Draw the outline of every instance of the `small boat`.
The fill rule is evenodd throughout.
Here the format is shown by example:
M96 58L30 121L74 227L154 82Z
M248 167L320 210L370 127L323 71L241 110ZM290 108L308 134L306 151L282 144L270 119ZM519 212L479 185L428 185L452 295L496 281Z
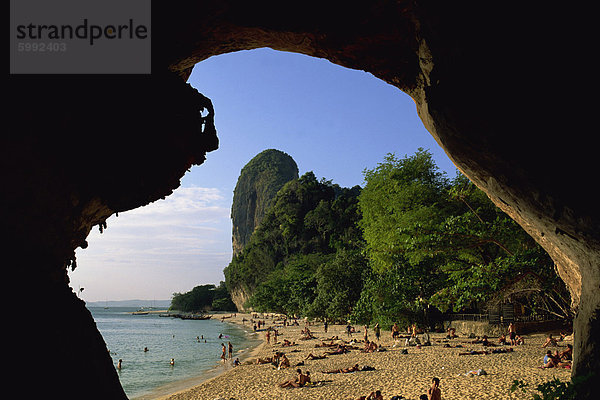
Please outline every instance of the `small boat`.
M133 315L145 315L149 314L149 312L142 309L140 309L136 311L131 313Z
M183 313L185 314L170 314L169 316L176 318L179 318L183 320L207 320L211 318L211 315L201 314L197 314L193 313L189 314L187 313Z

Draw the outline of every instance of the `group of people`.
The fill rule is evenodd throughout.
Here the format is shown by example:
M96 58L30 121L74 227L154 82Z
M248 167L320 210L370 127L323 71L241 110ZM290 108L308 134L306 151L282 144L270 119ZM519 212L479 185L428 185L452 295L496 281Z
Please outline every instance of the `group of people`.
M427 394L422 394L419 398L419 400L441 400L441 390L439 386L440 382L439 378L435 377L432 378L432 382ZM385 400L380 390L372 391L368 396L362 396L355 400ZM406 400L403 396L392 396L391 400Z
M279 387L284 388L296 388L304 386L307 384L311 383L310 372L306 370L306 373L302 373L302 370L298 368L295 372L298 374L296 378L279 383Z
M571 344L567 344L567 348L559 352L557 349L553 354L551 350L547 350L546 354L543 360L543 368L571 368L572 361L573 347ZM547 342L541 347L546 347ZM557 344L554 345L558 346Z
M226 361L227 357L227 350L229 351L229 359L232 359L233 355L233 346L230 341L229 343L228 341L228 347L226 348L225 344L223 343L221 343L222 350L221 359L224 363Z

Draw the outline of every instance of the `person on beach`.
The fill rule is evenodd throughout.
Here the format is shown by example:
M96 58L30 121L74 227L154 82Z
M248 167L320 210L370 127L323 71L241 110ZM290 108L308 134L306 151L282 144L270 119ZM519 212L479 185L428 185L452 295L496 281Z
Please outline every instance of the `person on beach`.
M175 362L174 364L174 358L171 358L170 361L170 365L173 366L174 366Z
M516 344L517 345L522 345L526 344L524 342L524 338L522 336L518 335L517 334L515 338Z
M367 342L368 342L368 329L367 325L364 325L364 341Z
M511 340L511 345L516 345L516 328L513 322L510 322L508 329L509 336L510 342Z
M376 390L376 391L372 392L366 398L366 400L384 400L380 390Z
M376 323L374 330L375 336L378 342L380 341L380 337L381 331L379 324L380 323Z
M270 344L270 330L267 330L267 331L265 335L266 340L267 344Z
M316 356L311 353L309 353L309 355L304 359L309 360L309 359L312 360L323 359L327 358L326 355L322 355L318 356L318 355Z
M455 328L451 327L450 327L447 332L448 333L446 337L447 339L451 339L456 338L458 337L455 332L456 332Z
M559 353L558 352L558 357L562 360L567 361L571 361L572 359L572 355L573 347L571 344L567 344L567 349Z
M119 359L117 365L117 369L120 370L121 370L122 366L122 359Z
M323 373L329 374L334 373L349 373L357 371L360 371L358 364L355 364L354 366L346 368L332 370L326 371L321 372Z
M553 338L552 334L549 334L545 342L541 347L544 348L548 346L558 346L557 340Z
M504 345L506 345L507 344L506 337L503 333L498 339L498 343Z
M286 354L282 354L281 358L279 362L278 369L283 369L288 368L290 367L290 363L289 359L284 355Z
M488 339L487 335L484 335L482 340L481 342L484 347L492 347L496 345L492 343L488 340Z
M334 350L330 351L326 351L325 354L330 355L335 355L344 354L348 352L349 352L347 346L343 345L337 345L337 348Z
M480 351L470 350L470 351L458 353L459 357L461 355L477 355L482 354L486 355L490 353L487 351Z
M221 358L224 363L226 360L226 348L224 344L224 343L221 344L222 348L222 351Z
M324 332L327 333L328 331L328 323L326 318L324 321Z
M391 329L392 340L396 340L396 339L399 335L399 328L397 324L398 323L394 323Z
M432 384L428 391L428 400L441 400L441 391L439 387L440 380L436 377L432 378Z
M543 368L553 368L557 366L559 362L559 359L553 355L552 354L551 350L548 350L543 360Z
M228 347L229 359L232 359L233 353L233 346L230 341L229 343L228 341Z
M301 369L297 369L296 371L298 374L297 378L294 380L288 380L278 384L282 388L294 387L295 388L304 386L308 381L307 376L302 373Z

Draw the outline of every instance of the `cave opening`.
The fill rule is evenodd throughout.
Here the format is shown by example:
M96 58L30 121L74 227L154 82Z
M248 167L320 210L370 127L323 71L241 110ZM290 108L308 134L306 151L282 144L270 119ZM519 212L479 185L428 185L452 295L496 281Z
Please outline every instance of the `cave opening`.
M134 299L169 299L172 293L189 291L196 284L212 283L217 285L224 279L222 270L231 260L231 224L230 213L234 188L241 170L248 161L265 149L274 148L291 155L298 164L300 175L311 170L319 177L347 187L363 184L362 176L364 168L374 168L388 152L401 156L413 154L421 147L431 151L439 168L451 178L456 174L456 168L424 127L417 114L412 99L396 88L363 71L352 70L314 57L264 48L215 56L197 64L187 82L211 99L215 108L215 122L220 142L219 150L207 154L204 164L192 167L182 178L180 187L169 196L145 206L111 216L103 234L97 225L87 238L88 248L76 250L77 268L69 273L72 288L85 300L93 302Z
M64 281L65 262L76 248L83 244L91 226L102 222L112 213L140 207L170 193L189 165L202 163L202 157L181 148L188 138L173 128L173 113L186 106L162 95L162 88L178 90L161 72L170 71L187 78L194 64L215 54L266 46L327 58L338 64L363 69L412 94L424 125L466 175L541 244L555 260L561 276L571 291L576 311L573 376L599 370L598 322L600 241L598 209L589 193L589 183L594 181L596 155L586 130L566 129L556 122L565 113L549 90L556 78L566 76L555 60L572 58L561 44L577 42L576 31L556 29L555 21L564 18L564 9L519 8L505 7L492 10L454 3L414 2L375 2L354 7L298 4L295 10L252 3L241 5L220 1L186 5L185 9L167 4L155 4L153 32L157 38L152 82L156 87L148 88L142 77L44 77L10 78L9 86L13 136L3 148L6 177L7 225L13 232L7 243L16 267L37 289L36 303L50 298L61 313L29 320L54 328L47 331L48 349L36 348L37 370L52 394L63 395L67 373L56 369L57 353L68 363L86 361L85 368L72 369L68 376L81 382L90 398L102 387L119 392L112 367L92 322ZM141 127L174 134L156 143L137 133ZM64 105L33 94L39 93L65 93ZM82 131L95 142L90 146L80 138ZM143 105L132 110L125 97ZM38 339L37 330L26 336L30 343ZM122 398L98 393L96 398ZM154 168L143 170L139 165L148 166L150 158ZM581 398L593 398L592 390ZM551 138L559 132L560 142ZM148 104L155 114L148 115Z

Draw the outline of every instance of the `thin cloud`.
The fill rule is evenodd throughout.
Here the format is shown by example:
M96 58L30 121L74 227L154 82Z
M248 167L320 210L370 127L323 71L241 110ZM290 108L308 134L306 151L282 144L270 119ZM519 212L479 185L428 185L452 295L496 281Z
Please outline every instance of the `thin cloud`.
M230 205L218 189L192 186L178 188L172 195L141 208L122 213L107 220L107 228L101 235L98 229L93 229L88 238L89 248L76 250L78 267L71 275L72 287L86 286L86 297L93 301L102 293L120 293L122 298L128 298L123 293L133 293L136 277L143 272L146 291L170 294L175 291L182 291L190 289L175 287L183 282L199 284L222 280L222 270L231 260L231 236ZM196 278L204 281L193 282Z

